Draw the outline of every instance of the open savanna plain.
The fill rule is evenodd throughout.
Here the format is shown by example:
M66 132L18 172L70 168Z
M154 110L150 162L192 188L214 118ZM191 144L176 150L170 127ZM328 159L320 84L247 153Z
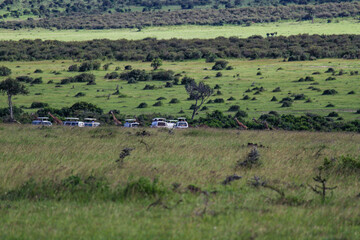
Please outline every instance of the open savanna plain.
M160 39L169 39L173 38L188 39L198 38L205 39L220 37L235 37L246 38L255 35L259 35L266 37L268 33L277 33L278 36L287 36L301 34L323 34L327 35L334 34L360 34L360 28L359 20L351 18L336 18L330 22L326 19L315 19L313 24L312 21L283 21L271 23L254 23L249 26L241 25L232 25L216 26L202 25L158 26L142 28L140 32L137 28L110 29L96 30L72 30L40 29L42 28L13 30L7 29L0 29L0 40L40 39L45 40L74 41L82 41L96 39L108 39L112 40L123 39L136 40L143 39L148 37Z
M4 125L0 126L0 223L0 239L247 239L358 239L360 234L359 167L360 135L352 133L324 133L273 131L249 131L206 129L190 129L170 132L153 129L146 129L147 134L137 134L145 129L128 129L113 127L89 129L59 127L45 128L22 125ZM308 185L315 186L313 178L317 175L319 166L323 166L322 177L327 179L327 187L338 187L327 191L324 201ZM256 144L258 161L251 168L241 165ZM243 177L226 185L222 184L226 177L234 174ZM130 155L118 157L124 148L132 148Z
M215 89L214 94L209 100L224 99L223 103L206 103L207 110L199 112L200 117L215 110L226 111L233 105L237 105L249 114L249 117L257 117L270 111L276 111L281 114L295 114L314 113L325 116L334 111L346 120L358 119L359 115L354 113L360 108L360 76L354 73L360 69L359 60L323 59L314 61L284 62L280 59L247 60L227 59L228 63L235 69L218 71L210 70L215 63L207 63L203 60L175 62L164 62L160 69L170 70L179 75L180 80L186 76L191 77L197 81L203 81L213 87L219 85L220 89ZM129 85L127 81L118 79L110 80L103 78L108 73L114 72L117 67L121 69L117 73L125 72L124 67L129 64L134 69L144 69L148 72L153 71L149 62L121 62L113 61L108 70L89 71L96 76L96 85L86 85L86 83L74 83L59 85L62 79L81 74L77 72L68 72L68 67L73 64L82 64L68 60L58 61L4 62L0 64L12 69L11 77L28 76L35 78L42 77L43 83L34 85L26 84L30 92L27 96L20 95L14 96L14 104L28 112L34 112L38 109L30 109L31 102L39 102L48 103L50 107L55 108L69 107L76 102L83 101L95 104L106 111L115 109L126 115L130 116L157 112L165 115L182 116L179 111L183 110L188 117L193 111L189 109L193 101L189 101L184 85L175 85L170 88L164 87L166 82L158 81L147 81ZM281 100L286 97L292 97L299 94L304 94L304 98L294 101L290 107L282 107ZM333 89L339 93L333 95L323 95L324 90ZM161 101L163 106L153 106L159 97L166 98ZM297 80L308 77L313 77L315 81L301 82ZM0 102L0 107L7 107L5 95ZM143 90L146 85L154 85L156 90ZM144 102L148 104L148 108L138 108L139 104ZM179 103L172 104L168 103L174 98L178 99ZM116 89L119 85L120 95L113 95ZM325 73L329 68L333 68L335 73ZM37 69L41 69L44 73L33 73ZM78 93L82 93L86 96L75 97ZM264 91L252 90L263 87ZM278 101L271 101L274 95ZM0 81L6 79L6 77L0 77ZM220 72L223 76L215 77ZM110 62L101 62L102 65ZM281 89L274 92L275 88Z

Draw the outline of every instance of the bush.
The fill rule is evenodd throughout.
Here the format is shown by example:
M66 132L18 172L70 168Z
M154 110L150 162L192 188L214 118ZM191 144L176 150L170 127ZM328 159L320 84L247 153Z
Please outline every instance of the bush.
M281 92L281 91L280 87L276 87L272 92Z
M235 98L231 96L231 97L226 100L228 101L232 101L237 100Z
M326 107L335 107L335 105L334 105L330 103L331 104L326 105Z
M155 103L154 102L153 106L162 106L164 104L160 101L159 101Z
M233 106L229 106L231 107L227 110L230 112L235 112L240 110L240 106L236 105L231 105Z
M215 76L218 77L222 77L223 76L221 72L217 72Z
M147 85L149 84L145 85L146 86L142 89L145 90L154 90L155 89L155 85Z
M235 69L231 66L228 66L227 65L226 70L232 70Z
M272 101L278 101L276 97L274 95L271 100Z
M241 167L252 168L253 166L257 166L260 165L260 154L257 148L255 147L251 149L250 153L249 153L244 161L238 161L237 163L237 167Z
M212 68L212 70L221 70L225 69L228 64L228 62L223 60L219 60L218 62L217 60Z
M33 84L42 84L43 83L42 78L41 76L40 78L36 78L30 83Z
M69 66L68 71L71 72L75 72L79 71L79 68L77 64L76 64Z
M328 115L328 117L339 117L339 114L336 112L330 112Z
M86 95L85 93L81 92L77 93L74 97L82 97Z
M126 70L132 70L132 66L131 65L127 65L123 68Z
M306 96L303 94L295 94L294 96L294 100L304 100Z
M360 114L360 110L359 108L356 112L356 114Z
M217 83L214 88L215 89L221 89L221 88Z
M281 107L291 107L292 103L293 102L288 101L284 101Z
M17 81L22 82L31 83L34 79L28 76L19 76L15 78L17 79L15 80L19 80Z
M0 66L0 76L9 76L11 73L11 69L7 68L9 67L4 66Z
M335 89L327 89L329 90L325 90L322 95L334 95L338 93Z
M173 81L175 77L174 76L174 72L170 70L168 71L160 71L152 72L152 80L163 81Z
M137 108L147 108L148 106L148 104L144 102L142 103L140 103Z
M200 111L205 111L209 109L207 106L203 106Z
M169 88L173 87L173 83L171 82L166 82L165 87L167 88Z
M79 72L91 71L92 70L99 70L101 65L100 62L96 61L92 62L93 61L86 61L88 62L84 62L80 65L79 70Z
M351 91L347 93L350 95L355 94L355 91Z
M304 78L301 78L297 81L300 82L313 82L314 80L314 78L310 76L306 76L304 80Z
M244 118L248 116L248 115L245 111L241 110L237 111L237 113L235 115L236 118Z
M251 98L247 95L246 94L243 98L243 100L247 100Z
M327 78L326 77L325 81L332 81L337 79L335 77L331 77L331 76Z
M335 72L334 68L330 67L330 69L329 67L327 71L324 72L327 73L331 73Z
M30 108L34 109L32 108L42 108L49 107L49 104L48 103L38 102L33 102L30 107Z
M225 102L223 98L218 98L214 100L214 103L224 103Z
M185 85L189 84L196 81L194 80L196 79L194 79L190 77L184 76L186 77L183 77L181 81L181 85Z
M33 72L36 73L43 73L43 70L39 69L37 69Z
M169 103L172 104L180 103L180 101L176 98L172 98L174 99L171 99Z
M146 197L154 197L164 195L166 192L164 188L158 184L158 180L156 177L152 182L147 178L142 177L137 180L129 182L127 184L123 192L123 194L125 198L137 196Z
M164 97L160 97L155 100L166 100L166 98Z
M146 73L146 71L144 70L134 69L129 72L125 72L120 74L120 79L127 80L128 82L131 78L132 79L135 81L148 81L152 79L152 78L151 74Z
M110 72L112 73L107 73L104 78L107 79L115 79L119 78L119 74L116 72Z

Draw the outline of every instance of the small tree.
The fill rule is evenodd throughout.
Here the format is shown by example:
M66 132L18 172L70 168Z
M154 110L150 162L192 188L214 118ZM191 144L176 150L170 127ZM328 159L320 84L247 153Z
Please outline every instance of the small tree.
M199 82L198 84L194 81L193 81L186 84L185 88L191 100L195 100L195 104L193 106L193 112L191 120L192 118L193 120L196 113L207 99L213 94L213 89L208 85L203 82Z
M4 66L0 66L0 76L9 76L11 73L11 69L7 68L9 67Z
M155 71L156 70L162 65L162 59L158 58L157 58L153 59L153 60L151 64L151 67L153 67Z
M6 93L8 97L8 101L10 113L10 120L13 121L14 121L13 111L12 96L19 94L24 94L24 95L29 93L25 86L23 84L16 80L12 78L9 78L1 82L0 83L0 92Z

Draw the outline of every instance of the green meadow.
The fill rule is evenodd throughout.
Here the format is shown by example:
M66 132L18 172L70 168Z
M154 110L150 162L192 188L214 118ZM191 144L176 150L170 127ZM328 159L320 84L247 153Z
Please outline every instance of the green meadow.
M137 28L129 29L116 29L94 30L52 30L36 28L37 29L28 29L14 30L0 29L0 40L40 39L47 40L74 41L82 41L96 39L112 39L110 40L123 39L136 40L150 37L160 39L169 39L173 38L190 39L196 38L205 39L220 37L229 37L234 36L242 38L246 38L253 35L259 35L266 37L266 33L272 33L277 32L277 35L281 35L285 36L301 34L360 34L360 26L359 21L351 18L342 18L338 19L333 19L329 24L326 19L315 19L314 24L310 21L301 21L297 22L291 21L284 21L272 23L255 23L250 26L238 26L234 25L214 26L204 26L190 25L174 26L148 27L144 28L139 32Z
M360 76L354 73L360 69L358 60L324 59L314 61L284 62L280 59L268 59L251 61L247 60L227 59L234 69L218 71L210 70L215 63L207 63L203 60L176 62L164 62L160 69L171 70L180 75L180 79L185 76L191 77L198 81L203 81L213 87L219 85L220 89L216 89L209 100L224 99L224 103L208 103L204 105L209 109L199 112L200 117L215 110L227 111L233 105L239 105L241 110L246 111L251 119L273 110L281 114L296 114L313 113L325 116L334 111L346 120L358 119L359 115L354 113L360 108ZM115 109L129 116L156 112L161 114L182 115L178 112L183 110L187 116L193 112L189 109L193 101L187 100L188 96L183 85L175 85L171 88L165 88L165 82L159 81L149 81L130 84L121 79L110 80L103 78L107 73L114 72L116 68L120 68L119 73L124 72L124 66L131 65L133 69L144 69L151 72L150 62L113 62L107 71L103 70L91 71L96 77L96 85L86 85L86 83L72 83L64 85L58 85L62 79L80 74L79 72L68 72L68 67L73 64L82 64L65 59L65 61L4 62L0 64L12 69L12 77L22 76L26 75L35 78L41 77L44 83L35 85L26 84L30 92L27 96L19 95L15 96L13 100L14 104L28 112L34 112L38 109L30 109L31 102L44 102L55 108L69 107L73 104L80 101L90 102L107 111ZM286 97L293 97L298 94L305 94L302 99L294 101L291 107L282 107L281 100ZM338 93L334 95L322 95L324 90L335 89ZM299 78L313 77L315 81L305 82L298 82ZM0 107L7 107L6 96L1 96ZM163 97L162 106L153 106L159 97ZM146 85L155 85L155 90L143 90ZM137 108L139 104L144 102L148 104L148 108ZM172 104L168 103L174 98L179 99L179 103ZM252 89L263 87L264 91L260 93ZM335 73L324 73L330 68L334 68ZM74 97L78 92L85 93L83 97ZM113 95L119 86L120 95ZM44 73L33 73L37 69L41 69ZM278 101L271 101L274 95ZM215 77L220 72L223 76ZM0 81L5 79L7 77L0 77ZM280 91L272 92L279 87ZM249 99L244 101L246 94ZM334 105L331 107L325 107L330 104Z
M58 127L44 128L25 125L4 125L0 126L0 146L0 212L1 216L0 239L300 239L357 239L360 233L359 216L359 149L360 135L351 133L324 133L273 131L249 131L206 129L191 129L174 131L173 135L158 129L146 129L150 136L140 136L136 133L145 129L126 129L114 127L88 129ZM324 200L309 187L317 183L313 180L320 166L325 166L321 177L327 180L326 187L337 187L327 191ZM257 163L251 167L242 167L238 164L245 160L253 148L248 143L257 144ZM123 148L133 148L130 154L121 161L117 161ZM243 177L226 185L221 184L225 179L234 174Z

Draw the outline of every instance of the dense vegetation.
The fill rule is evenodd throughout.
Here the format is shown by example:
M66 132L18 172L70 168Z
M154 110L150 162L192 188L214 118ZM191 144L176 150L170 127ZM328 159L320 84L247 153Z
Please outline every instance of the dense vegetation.
M255 36L244 39L235 37L210 39L204 40L199 39L187 40L178 39L160 40L149 38L142 40L96 40L80 42L70 42L31 40L9 41L0 41L0 61L18 61L23 60L27 61L38 60L65 59L115 59L120 61L131 60L138 60L151 61L157 57L165 60L178 61L190 59L196 59L207 58L212 56L222 58L248 58L252 59L265 58L285 58L291 61L302 60L314 60L318 58L338 58L355 59L360 57L360 53L357 48L360 44L360 35L298 35L286 37L281 36L264 38L260 36Z
M360 14L360 4L356 3L330 3L312 6L300 5L295 5L272 7L260 7L254 8L250 7L234 9L201 9L174 11L144 12L136 12L120 13L92 15L84 14L78 14L69 16L42 18L38 20L32 19L0 22L0 28L18 29L21 28L33 28L37 27L46 28L69 29L97 29L120 28L132 28L137 27L173 25L190 24L204 25L243 24L250 24L254 22L273 22L281 20L310 20L314 18L328 18L356 16Z

